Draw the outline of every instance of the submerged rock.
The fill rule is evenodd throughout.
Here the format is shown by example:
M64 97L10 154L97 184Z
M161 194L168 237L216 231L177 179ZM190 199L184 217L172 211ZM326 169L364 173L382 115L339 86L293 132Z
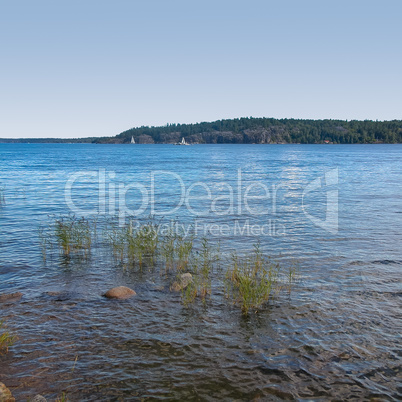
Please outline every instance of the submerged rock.
M193 281L191 273L185 273L180 276L180 280L178 283L177 281L172 284L171 286L171 290L177 292L185 288Z
M47 399L41 395L37 394L39 395L37 395L32 399L30 399L30 402L47 402Z
M188 286L188 284L192 282L192 277L191 273L185 273L181 275L181 286L184 288Z
M171 290L175 292L179 292L182 288L180 284L178 282L174 282L171 286Z
M78 294L74 292L66 291L49 291L45 293L46 295L51 297L53 301L68 301L72 299L77 298Z
M12 395L9 389L2 383L0 383L0 402L15 402L15 398Z
M119 286L111 289L107 291L104 295L104 296L108 298L121 299L126 299L136 295L135 291L127 287L123 286Z
M23 295L21 292L13 292L15 293L5 294L0 294L0 302L2 302L7 301L20 299Z

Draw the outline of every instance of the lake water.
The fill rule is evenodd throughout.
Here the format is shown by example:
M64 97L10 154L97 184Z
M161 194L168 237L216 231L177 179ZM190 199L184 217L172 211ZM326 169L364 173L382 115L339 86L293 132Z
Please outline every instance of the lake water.
M401 379L402 159L402 145L200 145L187 147L163 145L21 144L0 144L0 294L20 291L24 296L19 300L0 302L0 317L19 338L7 355L0 356L0 380L10 388L17 400L25 400L39 393L53 399L65 391L71 400L131 400L151 398L182 400L282 400L371 399L396 400L402 398ZM121 225L151 216L167 225L173 217L182 223L184 231L191 227L199 237L208 236L212 243L220 243L223 255L247 253L258 241L264 251L281 264L297 261L301 277L290 296L282 295L259 312L244 316L236 306L226 302L220 284L214 282L210 300L186 308L161 275L125 269L97 244L88 259L66 258L56 252L43 259L37 229L51 224L55 218L69 213L103 220L116 217ZM136 297L123 301L106 300L101 293L119 284L131 287L138 293Z

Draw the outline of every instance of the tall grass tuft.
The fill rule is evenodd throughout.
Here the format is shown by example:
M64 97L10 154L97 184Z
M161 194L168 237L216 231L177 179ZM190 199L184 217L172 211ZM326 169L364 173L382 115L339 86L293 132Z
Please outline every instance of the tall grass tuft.
M235 253L232 257L232 266L228 270L226 274L226 283L227 295L237 304L241 307L242 312L246 315L252 310L258 311L264 303L268 302L270 298L274 296L276 292L279 292L281 288L279 280L280 267L278 263L273 263L270 259L262 255L259 244L254 246L254 253L250 256L240 258Z
M125 229L119 227L113 223L108 223L104 230L104 236L107 242L110 246L114 257L122 262L124 260L125 250L125 245L126 247L125 240L126 236Z
M16 336L11 334L7 331L5 330L4 325L4 321L0 320L0 355L3 351L3 353L7 353L8 352L8 348L14 344L16 340Z
M193 276L193 280L184 288L182 289L181 294L182 302L186 307L192 304L195 300L199 292L198 287L198 278L195 276Z
M173 231L169 229L164 235L162 239L161 240L161 255L165 265L165 271L168 271L174 268L174 264L176 249L175 243L176 239L176 237Z
M157 253L159 239L158 234L157 226L151 219L149 221L134 228L131 223L127 226L121 227L116 223L109 223L104 230L105 237L112 250L114 256L122 262L126 262L132 266L138 264L141 269L145 261L153 265L155 262L155 257Z
M175 250L174 254L176 254L178 259L177 264L177 271L184 271L188 266L192 256L194 238L192 236L188 239L182 234L180 233L176 235L175 242Z
M54 231L57 243L65 256L70 256L70 254L80 252L87 256L90 251L92 243L92 235L91 224L89 220L83 217L79 219L74 216L70 216L66 218L64 217L55 220L55 227Z
M290 266L288 268L286 274L287 283L287 287L289 295L290 295L294 285L300 280L300 272L298 266L296 262L292 262Z
M220 247L215 248L211 246L207 238L202 238L199 248L192 257L189 263L190 270L193 274L193 281L184 289L182 289L182 300L184 305L188 306L195 301L197 297L205 303L208 296L211 295L212 289L211 283L214 270L216 263L220 261Z
M62 392L61 396L60 396L54 401L57 402L65 402L69 401L69 400L66 393L64 392Z
M142 267L143 262L144 258L148 260L152 266L153 264L157 249L158 243L158 233L156 224L150 221L145 224L141 225L135 232L136 233L131 233L129 228L129 239L133 239L134 250L137 254L137 258L139 266Z

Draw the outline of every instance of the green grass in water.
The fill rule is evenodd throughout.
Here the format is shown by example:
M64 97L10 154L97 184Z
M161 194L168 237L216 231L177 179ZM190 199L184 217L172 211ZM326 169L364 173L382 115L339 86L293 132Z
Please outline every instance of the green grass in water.
M8 348L14 344L16 340L16 336L11 334L7 331L5 330L4 325L4 321L0 321L0 354L2 353L6 353L8 352Z

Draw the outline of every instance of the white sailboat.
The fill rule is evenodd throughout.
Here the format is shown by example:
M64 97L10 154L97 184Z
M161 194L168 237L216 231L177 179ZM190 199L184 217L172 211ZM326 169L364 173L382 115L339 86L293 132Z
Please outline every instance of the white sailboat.
M133 135L131 138L131 144L135 144L135 141Z
M190 145L190 144L186 142L184 137L183 136L181 142L179 142L173 145Z

